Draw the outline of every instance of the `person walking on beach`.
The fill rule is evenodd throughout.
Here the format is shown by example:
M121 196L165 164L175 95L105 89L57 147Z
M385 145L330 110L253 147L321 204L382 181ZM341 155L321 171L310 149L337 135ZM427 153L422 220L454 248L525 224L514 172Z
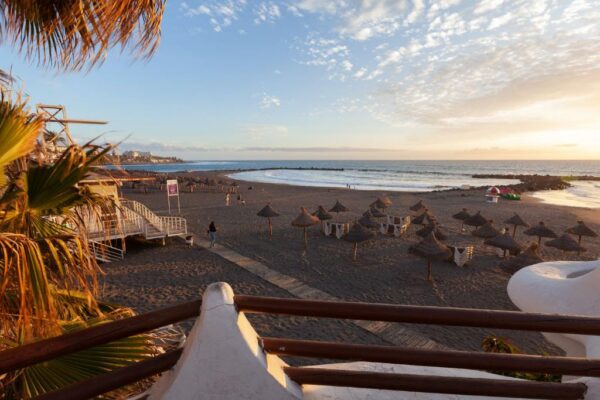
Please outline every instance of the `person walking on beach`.
M217 229L215 224L214 221L211 221L207 232L210 240L210 244L209 246L210 248L214 247L216 241L216 237Z
M227 192L225 198L225 205L228 206L230 205L230 194L231 193Z

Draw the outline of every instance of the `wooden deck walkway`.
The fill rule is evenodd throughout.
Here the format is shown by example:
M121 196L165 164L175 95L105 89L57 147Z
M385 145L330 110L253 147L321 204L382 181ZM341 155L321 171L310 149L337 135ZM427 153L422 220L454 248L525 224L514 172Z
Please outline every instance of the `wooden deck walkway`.
M242 255L220 244L216 244L213 248L209 248L209 241L195 236L195 242L199 246L218 255L251 273L301 299L307 299L341 301L342 300L321 290L312 287L297 279L274 270L257 261ZM414 348L435 349L449 349L448 347L426 337L415 331L396 323L373 321L351 321L356 325L395 345Z

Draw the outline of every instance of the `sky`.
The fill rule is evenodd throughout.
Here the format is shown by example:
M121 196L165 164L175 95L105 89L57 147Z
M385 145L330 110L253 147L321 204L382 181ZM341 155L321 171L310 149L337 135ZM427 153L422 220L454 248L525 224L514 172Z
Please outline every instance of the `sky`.
M72 125L72 134L81 140L99 136L101 141L120 142L121 150L134 149L191 160L310 159L600 159L600 0L292 0L284 1L220 0L168 0L159 50L149 62L137 60L126 51L112 50L102 65L88 72L58 72L37 66L5 44L0 46L0 68L12 70L31 103L65 104L70 117L110 121L106 126Z

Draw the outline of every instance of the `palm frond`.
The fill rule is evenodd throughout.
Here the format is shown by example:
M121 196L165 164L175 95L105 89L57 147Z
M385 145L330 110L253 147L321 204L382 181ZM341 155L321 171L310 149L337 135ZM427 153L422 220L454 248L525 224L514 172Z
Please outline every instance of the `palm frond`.
M126 366L157 354L162 350L156 343L154 334L143 334L122 339L71 354L29 367L7 377L9 394L17 398L33 398L62 388L76 382ZM86 321L69 321L61 324L61 333L65 334L112 321L132 316L133 312L126 308L121 308L112 311L100 317L92 318Z
M160 28L166 0L31 0L9 1L0 1L0 40L4 37L11 39L31 59L37 60L41 64L68 69L78 70L87 65L90 67L102 62L109 50L118 44L122 49L130 47L136 56L149 57L156 51L160 37Z
M7 180L5 173L8 166L16 160L27 155L34 149L36 142L38 136L42 130L44 123L42 119L27 113L26 104L18 99L14 100L7 98L3 92L0 96L0 190L6 185Z

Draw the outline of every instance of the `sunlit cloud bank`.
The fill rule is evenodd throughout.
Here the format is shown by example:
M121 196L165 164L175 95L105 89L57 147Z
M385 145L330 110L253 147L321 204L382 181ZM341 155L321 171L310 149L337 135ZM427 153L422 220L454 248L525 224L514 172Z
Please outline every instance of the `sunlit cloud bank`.
M327 112L337 114L364 113L398 133L398 140L392 147L410 148L414 151L445 152L451 157L489 149L511 157L525 157L543 143L545 154L550 157L578 156L591 157L600 150L600 141L592 133L600 133L600 0L478 0L401 1L305 0L283 2L234 0L222 1L188 1L181 3L180 13L218 31L233 28L248 18L258 25L284 23L286 18L305 20L306 33L294 39L290 45L296 61L307 68L320 70L328 79L359 88L354 95L333 99ZM278 97L263 93L259 106L266 110L277 109L281 103ZM560 147L563 143L573 141L586 146Z

